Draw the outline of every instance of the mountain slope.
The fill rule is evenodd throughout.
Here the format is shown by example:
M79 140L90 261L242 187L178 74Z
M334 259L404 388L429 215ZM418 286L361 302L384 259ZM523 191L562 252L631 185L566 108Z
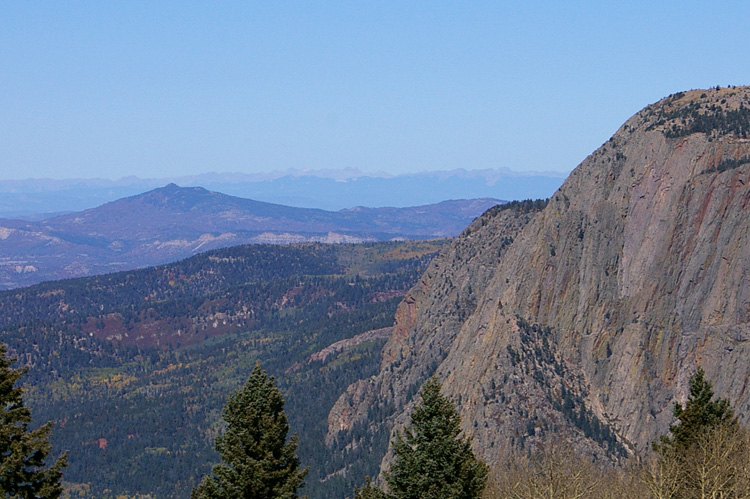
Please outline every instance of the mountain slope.
M351 464L363 451L329 452L324 445L327 413L343 389L355 379L375 373L399 301L420 276L429 261L445 240L364 243L356 245L247 245L212 251L164 266L72 280L47 282L23 289L0 292L0 338L29 371L22 381L35 421L57 420L52 439L54 452L70 451L65 480L78 485L83 497L188 497L192 488L218 459L213 442L220 427L221 407L232 390L242 386L257 361L274 376L284 395L292 432L299 434L299 454L304 465L312 466L304 492L312 498L345 498L364 477L375 472L378 462L364 459ZM330 476L348 459L348 474Z
M399 239L421 239L452 236L458 233L474 218L500 201L489 199L447 201L434 205L405 208L361 208L333 212L284 206L230 196L200 188L182 188L172 184L165 187L105 204L97 208L36 222L0 220L0 288L7 289L53 279L84 276L159 264L180 259L202 251L241 244L260 243L328 242L339 243Z
M560 435L589 453L613 455L647 450L649 443L668 428L673 400L684 400L689 376L701 364L719 395L730 399L745 422L750 415L750 288L747 280L750 273L750 140L750 87L681 92L646 108L625 123L611 139L580 164L540 213L527 223L494 261L485 253L506 237L504 224L492 217L480 231L467 231L437 258L421 283L408 294L398 311L395 332L384 349L380 374L351 386L329 416L329 439L350 440L349 430L362 420L360 412L348 410L356 401L367 401L385 411L381 423L389 428L405 419L417 385L435 372L444 382L444 392L455 401L479 453L492 464L498 462L510 449L529 447ZM463 251L460 260L448 256Z

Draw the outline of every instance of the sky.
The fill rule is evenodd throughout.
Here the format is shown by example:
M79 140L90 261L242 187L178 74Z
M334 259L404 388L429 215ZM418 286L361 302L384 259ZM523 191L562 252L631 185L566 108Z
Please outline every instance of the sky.
M395 174L462 168L568 172L605 141L635 112L671 93L695 88L750 84L750 1L637 1L625 2L547 1L349 1L219 2L167 1L18 1L0 1L0 179L162 177L217 172L255 173L292 169L354 169Z

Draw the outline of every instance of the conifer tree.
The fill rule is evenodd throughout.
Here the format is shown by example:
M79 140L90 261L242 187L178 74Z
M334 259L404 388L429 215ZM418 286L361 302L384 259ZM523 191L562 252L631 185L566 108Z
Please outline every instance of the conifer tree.
M673 414L679 421L669 427L671 436L663 435L658 443L653 446L661 455L671 450L680 455L684 455L697 439L707 432L721 426L732 426L737 424L737 420L728 400L724 399L713 400L714 394L711 384L704 379L705 373L701 367L696 372L689 381L690 395L684 407L678 403L674 403Z
M644 482L655 497L710 497L723 498L750 497L750 450L747 432L740 426L727 399L713 400L714 394L711 384L704 379L705 372L701 368L690 378L690 395L684 407L680 403L675 404L673 412L678 422L670 426L671 436L664 435L654 447L659 456L646 470Z
M32 420L29 409L25 407L22 397L23 389L16 384L26 371L11 368L14 359L6 358L6 346L0 342L0 493L3 497L26 498L58 498L62 492L62 470L68 461L66 455L61 456L48 468L46 462L51 450L49 438L53 423L48 423L34 430L29 430L29 425Z
M213 475L207 475L192 494L193 498L227 499L231 498L276 499L291 499L297 497L297 491L302 485L308 469L300 469L299 459L295 454L297 443L296 435L287 442L288 425L286 416L283 410L284 402L281 393L274 385L274 381L257 363L243 389L234 393L226 402L222 415L227 425L225 433L217 438L216 447L220 454L223 462L213 467Z
M353 499L387 499L390 497L388 495L374 485L373 485L369 476L368 476L363 487L361 488L355 488L355 494Z
M441 395L439 382L433 376L424 385L421 392L422 403L412 412L410 423L405 429L403 434L398 434L394 443L395 460L386 478L393 498L400 499L470 499L479 497L485 485L488 470L485 464L476 459L471 449L469 440L460 437L460 418L450 401Z

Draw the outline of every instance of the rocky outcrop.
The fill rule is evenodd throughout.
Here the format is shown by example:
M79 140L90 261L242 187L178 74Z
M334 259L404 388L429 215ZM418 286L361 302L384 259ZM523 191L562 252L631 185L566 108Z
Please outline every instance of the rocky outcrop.
M334 356L343 351L345 351L363 343L386 339L390 336L393 328L390 327L366 331L351 338L347 338L336 342L315 353L311 354L308 358L307 363L320 362L325 363L329 357Z
M411 289L398 308L392 333L383 351L380 375L354 383L338 400L329 415L329 430L326 441L330 445L337 439L352 442L338 444L342 447L361 445L350 432L359 424L369 427L368 433L358 432L360 438L365 439L374 435L386 435L382 427L390 428L399 412L395 409L405 407L422 384L445 359L457 334L476 307L477 299L493 275L494 268L520 232L539 211L543 203L524 202L507 204L490 209L475 221L456 239L434 259L418 284ZM383 419L373 419L371 414L376 414Z
M569 438L588 450L612 456L642 451L670 425L672 402L685 399L688 378L700 364L719 395L730 399L743 419L750 417L750 239L750 140L750 87L689 91L674 95L642 110L622 126L613 137L579 165L538 215L509 224L508 216L484 216L440 255L401 305L393 333L384 350L381 372L343 395L337 405L351 405L347 420L332 422L328 432L339 437L372 406L389 407L382 424L393 426L404 420L420 383L435 373L461 413L465 432L473 437L476 450L492 465L510 448L527 447L548 438Z

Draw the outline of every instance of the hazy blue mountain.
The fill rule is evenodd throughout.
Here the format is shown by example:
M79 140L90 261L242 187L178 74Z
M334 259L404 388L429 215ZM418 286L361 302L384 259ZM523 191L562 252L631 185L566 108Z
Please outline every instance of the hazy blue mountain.
M343 170L317 171L294 170L264 174L212 173L186 177L145 179L130 177L117 180L95 179L70 179L64 180L36 179L0 181L0 217L39 220L55 215L83 210L125 197L139 194L172 182L184 186L198 186L236 196L289 206L335 210L359 206L378 207L386 206L403 207L436 203L449 199L470 199L484 197L508 200L547 198L563 183L564 173L521 173L508 170L459 170L421 173L393 176L383 173L367 174L354 169Z
M436 204L403 208L356 208L334 211L286 206L232 196L198 187L169 186L104 204L99 207L37 221L29 220L0 219L0 290L24 286L48 280L84 276L148 266L174 261L208 250L242 244L265 243L282 244L308 242L351 243L405 239L422 239L457 236L475 217L502 201L490 198L445 201Z

